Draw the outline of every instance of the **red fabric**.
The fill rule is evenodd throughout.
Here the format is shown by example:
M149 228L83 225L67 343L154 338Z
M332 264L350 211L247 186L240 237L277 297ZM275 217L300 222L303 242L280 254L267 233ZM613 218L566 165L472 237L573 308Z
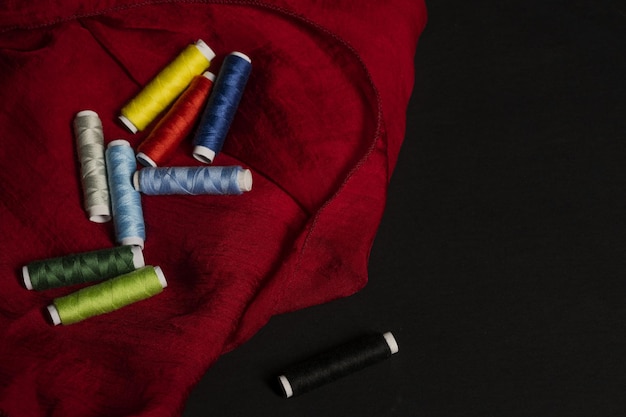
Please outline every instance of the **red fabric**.
M422 0L355 1L351 0L317 1L277 0L270 4L251 1L24 1L10 0L0 10L0 87L2 94L0 164L0 410L10 416L175 416L181 411L189 389L221 354L245 342L274 315L353 294L366 284L369 251L384 208L386 188L404 136L406 106L413 86L413 56L426 14ZM72 325L53 327L45 321L43 310L53 298L72 290L28 291L20 285L19 268L30 261L113 246L113 225L89 223L82 206L82 194L71 123L77 111L91 108L102 117L106 142L123 137L136 147L149 131L132 136L115 120L120 108L185 46L201 37L218 53L210 68L216 73L225 54L238 49L252 57L253 70L230 133L214 165L240 164L253 170L254 190L241 196L156 196L142 198L146 227L145 262L162 267L170 285L162 294L112 313ZM188 140L169 163L173 165L196 165Z

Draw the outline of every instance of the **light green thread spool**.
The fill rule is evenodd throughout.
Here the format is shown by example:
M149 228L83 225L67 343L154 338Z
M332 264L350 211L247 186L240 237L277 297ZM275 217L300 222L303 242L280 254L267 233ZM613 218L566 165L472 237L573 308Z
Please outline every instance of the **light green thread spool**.
M132 271L145 265L141 248L134 246L119 246L101 250L82 253L32 262L22 268L22 273L25 287L30 290L42 290L91 282L100 281L118 276Z
M137 270L80 290L66 296L55 299L47 308L54 325L62 324L66 325L76 323L91 317L115 311L123 307L151 297L161 292L167 285L165 277L160 267L147 266Z

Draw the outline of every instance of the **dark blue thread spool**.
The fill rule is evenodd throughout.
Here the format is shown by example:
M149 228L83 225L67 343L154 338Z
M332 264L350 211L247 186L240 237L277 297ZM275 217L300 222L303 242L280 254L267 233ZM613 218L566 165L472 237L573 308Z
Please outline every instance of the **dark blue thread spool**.
M212 163L216 155L222 147L235 115L251 71L251 59L241 52L233 52L225 58L214 85L213 90L204 109L194 140L193 156L198 160L205 163Z
M319 354L287 368L278 378L283 394L287 398L304 393L379 362L398 352L398 345L391 331L387 333L363 336Z

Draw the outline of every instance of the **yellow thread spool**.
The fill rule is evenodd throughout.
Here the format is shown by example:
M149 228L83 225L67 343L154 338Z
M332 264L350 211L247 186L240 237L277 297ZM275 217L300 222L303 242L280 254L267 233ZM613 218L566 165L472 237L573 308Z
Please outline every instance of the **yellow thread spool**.
M119 118L126 127L133 133L144 129L172 102L186 89L194 77L204 72L209 66L216 53L202 40L198 40L195 44L189 45L168 65L140 91L141 92L122 108Z

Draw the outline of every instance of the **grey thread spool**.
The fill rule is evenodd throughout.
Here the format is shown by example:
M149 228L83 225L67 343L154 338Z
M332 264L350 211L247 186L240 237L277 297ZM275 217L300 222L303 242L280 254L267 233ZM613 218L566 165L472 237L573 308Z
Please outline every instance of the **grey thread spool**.
M76 139L77 152L81 167L81 180L84 197L84 204L90 220L97 223L103 223L111 220L111 215L105 158L103 130L101 120L96 112L89 110L85 110L76 114L73 125Z
M398 352L398 344L390 331L383 334L366 335L326 351L289 367L278 378L279 382L283 391L283 395L287 398L304 393L379 362Z

